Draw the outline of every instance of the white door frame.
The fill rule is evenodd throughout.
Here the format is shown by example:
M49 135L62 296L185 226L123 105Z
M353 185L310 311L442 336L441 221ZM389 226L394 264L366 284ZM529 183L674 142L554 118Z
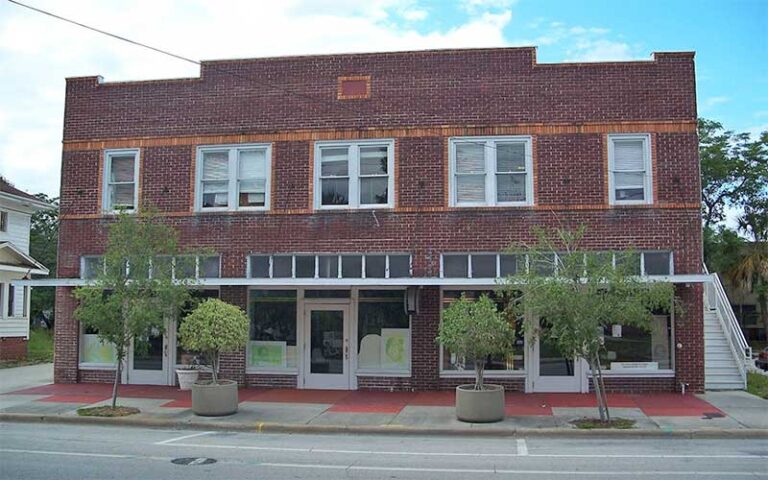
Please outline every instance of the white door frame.
M541 364L540 359L540 338L537 336L536 338L526 337L527 351L526 365L529 365L526 380L526 393L588 393L588 386L586 374L588 370L586 363L583 359L575 359L573 363L574 372L573 376L541 376L540 371Z
M303 343L301 368L299 373L301 377L300 388L311 389L331 389L348 390L356 388L356 383L352 368L354 352L352 338L352 310L349 300L343 302L315 301L305 300L303 308L303 320L301 325L303 332ZM342 311L344 320L343 331L343 374L310 374L311 360L311 328L310 324L312 311Z
M175 358L175 321L166 321L166 327L163 336L163 349L162 370L139 370L133 368L134 354L133 342L132 342L125 360L127 364L123 370L123 383L130 384L159 385L174 385L173 379ZM171 327L174 327L173 334L171 332Z

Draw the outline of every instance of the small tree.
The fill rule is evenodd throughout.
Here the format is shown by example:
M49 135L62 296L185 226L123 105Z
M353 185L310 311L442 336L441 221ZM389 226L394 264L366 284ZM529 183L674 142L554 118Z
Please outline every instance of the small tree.
M104 258L104 268L92 284L75 290L74 295L79 303L73 315L86 327L96 330L100 340L115 347L116 363L112 400L112 408L116 406L119 385L123 366L129 347L133 344L134 351L141 351L147 348L146 339L148 332L163 332L165 320L178 314L179 309L190 299L188 288L192 281L173 281L169 267L161 267L169 262L152 262L160 256L172 256L177 254L176 230L158 222L153 212L149 211L138 216L121 213L109 228L108 244Z
M523 291L509 306L516 314L527 314L524 329L531 338L544 338L553 344L564 357L584 360L590 365L601 421L610 421L600 361L604 328L617 324L649 330L654 310L669 309L673 302L674 288L670 283L644 281L638 277L634 264L639 268L639 258L630 252L617 257L617 264L614 268L610 254L592 252L580 249L585 230L583 226L576 231L556 230L554 234L537 229L538 245L522 249L529 259L529 268L517 276L506 279L502 288L511 292ZM545 320L549 328L540 328L539 319Z
M475 390L484 390L483 378L486 359L490 355L506 354L513 346L515 338L515 331L514 327L497 308L496 303L486 295L482 295L478 300L474 301L463 296L451 304L443 312L443 316L439 329L439 334L436 340L451 352L455 354L474 361L475 373Z
M217 299L209 299L200 304L193 312L186 317L179 329L179 340L185 349L199 352L206 364L211 367L213 384L218 383L219 358L221 353L237 351L245 346L249 337L249 321L247 316L240 308Z

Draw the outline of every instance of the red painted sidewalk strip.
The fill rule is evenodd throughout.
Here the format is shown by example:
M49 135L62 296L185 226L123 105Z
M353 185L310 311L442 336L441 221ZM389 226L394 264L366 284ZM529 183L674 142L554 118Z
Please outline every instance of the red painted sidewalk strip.
M240 402L263 402L329 404L331 412L397 414L408 405L419 406L452 407L455 402L455 390L410 392L349 391L249 388L239 390ZM608 394L609 406L616 408L638 408L647 416L674 416L701 417L707 414L724 414L719 409L693 395L682 395L674 393L651 393L647 394ZM594 394L560 393L525 394L520 392L507 392L505 396L505 408L508 416L553 415L552 408L596 408L596 398ZM51 384L5 393L27 395L46 395L34 401L48 402L91 404L111 398L112 384ZM168 401L160 406L172 408L191 408L191 396L189 391L180 391L177 387L144 385L121 385L118 394L121 398L145 398Z
M42 402L65 403L90 404L101 402L110 399L112 395L108 396L80 395L81 396L73 395L54 395L37 400L37 401Z

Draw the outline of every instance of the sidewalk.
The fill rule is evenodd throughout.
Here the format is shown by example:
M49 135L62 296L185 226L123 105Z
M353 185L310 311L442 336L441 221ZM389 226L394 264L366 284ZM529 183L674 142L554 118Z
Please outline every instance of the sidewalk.
M179 428L312 432L345 432L434 433L511 435L518 433L597 433L576 430L569 422L580 417L597 417L596 401L593 394L532 394L508 393L506 397L506 420L491 424L475 424L460 422L454 417L454 391L400 392L340 391L280 389L240 389L240 411L232 416L212 418L198 417L191 412L191 395L173 387L125 385L120 387L120 405L139 407L141 414L118 419L98 419L77 416L76 411L79 407L109 404L111 397L111 384L51 384L14 391L0 395L0 421L42 420L46 421L148 425ZM768 437L768 402L745 392L715 392L700 396L665 393L636 395L609 394L612 416L636 420L635 428L628 431L613 430L608 434L695 435L720 434Z

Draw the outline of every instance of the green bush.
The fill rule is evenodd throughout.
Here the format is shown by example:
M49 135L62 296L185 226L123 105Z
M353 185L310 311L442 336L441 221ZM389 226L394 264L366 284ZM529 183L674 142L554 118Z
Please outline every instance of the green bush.
M449 305L443 312L443 317L439 329L439 334L436 340L451 352L457 355L474 360L475 374L475 390L482 390L485 361L488 356L505 354L513 347L515 336L514 326L498 311L496 305L487 295L482 295L476 302L463 296Z
M219 357L221 353L237 351L245 346L249 337L249 322L247 316L240 308L217 299L209 299L201 304L191 313L184 320L179 328L179 339L184 349L200 352L203 359L211 368L214 383L218 382Z

